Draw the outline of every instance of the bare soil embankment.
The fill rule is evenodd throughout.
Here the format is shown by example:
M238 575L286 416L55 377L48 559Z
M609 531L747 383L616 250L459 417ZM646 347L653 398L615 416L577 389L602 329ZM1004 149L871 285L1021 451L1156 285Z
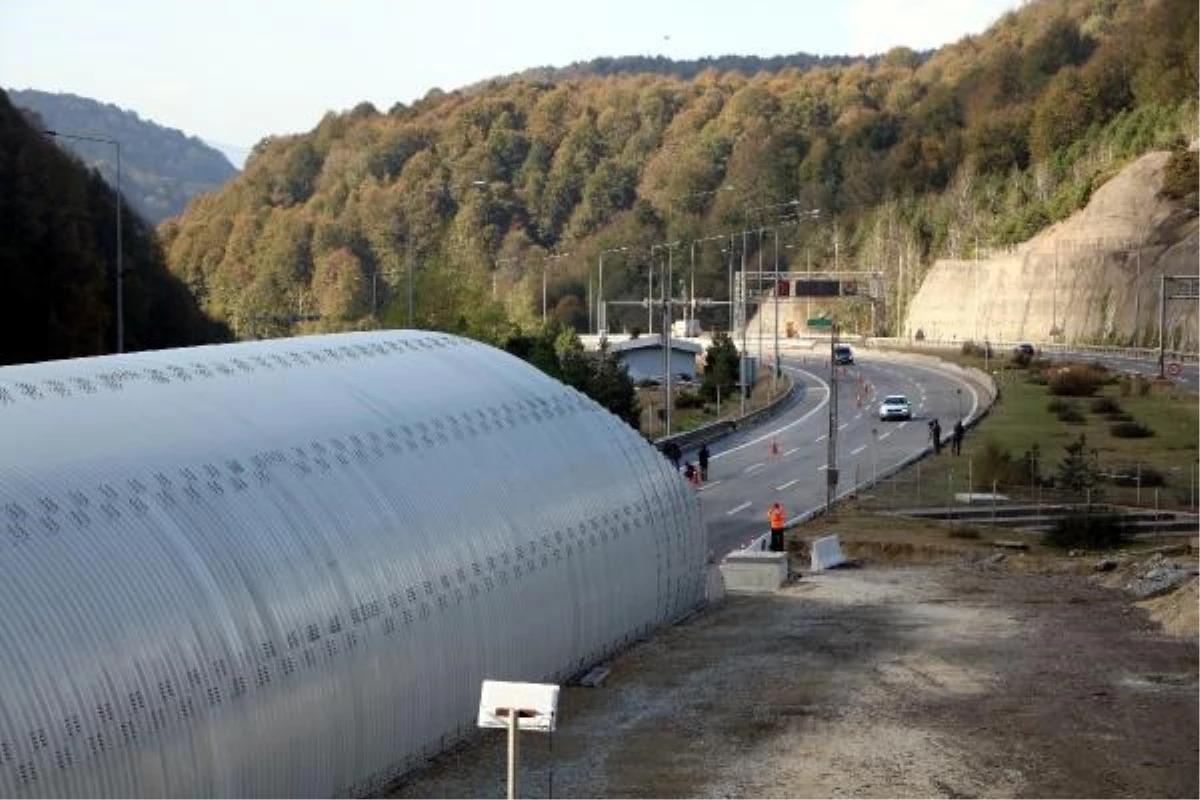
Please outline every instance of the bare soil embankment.
M773 596L735 596L613 659L609 677L600 688L566 687L560 700L560 728L552 737L526 733L521 744L522 797L1055 797L1197 797L1197 648L1194 628L1186 639L1169 635L1122 590L1105 586L1090 573L1092 563L1012 554L999 561L985 544L950 542L936 532L900 547L882 538L847 543L848 554L862 557L861 567L805 576ZM395 789L397 797L501 797L505 789L505 736L490 730Z

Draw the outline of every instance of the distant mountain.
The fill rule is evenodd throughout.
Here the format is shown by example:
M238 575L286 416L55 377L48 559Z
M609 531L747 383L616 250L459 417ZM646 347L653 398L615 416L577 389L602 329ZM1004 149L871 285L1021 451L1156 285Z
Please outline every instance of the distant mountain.
M114 353L119 339L125 351L150 350L228 340L230 330L206 317L186 285L168 272L153 228L122 204L123 213L117 215L116 194L106 182L29 124L28 117L0 90L0 240L0 365ZM122 268L120 306L117 302L116 264ZM118 218L122 235L115 234Z
M194 136L141 119L136 113L116 106L69 94L49 93L33 90L12 90L7 93L14 105L37 115L30 120L32 127L120 141L122 194L139 215L154 225L169 217L179 215L194 196L217 189L238 172L226 156ZM62 136L56 139L65 148L75 153L88 165L99 170L109 184L116 186L116 149L109 143L85 141Z
M206 144L220 151L234 167L240 170L244 168L244 164L253 149L250 147L206 140Z

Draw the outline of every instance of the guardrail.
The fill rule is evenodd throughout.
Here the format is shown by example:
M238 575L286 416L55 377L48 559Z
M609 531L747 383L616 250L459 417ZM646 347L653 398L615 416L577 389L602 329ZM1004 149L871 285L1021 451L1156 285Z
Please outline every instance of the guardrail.
M989 344L996 355L1010 354L1017 345L1025 343L1032 344L1039 352L1070 353L1143 361L1157 362L1159 352L1157 348L1142 348L1117 346L1057 343L1025 340L1019 341L965 340L943 340L925 339L921 340L887 337L874 337L863 340L869 346L884 348L897 348L957 350L969 341L978 346ZM1189 363L1200 363L1200 353L1166 350L1165 359Z
M718 421L689 431L653 440L654 445L660 449L669 442L677 444L681 450L685 450L698 447L703 444L715 441L735 431L741 426L761 422L775 415L786 401L790 399L796 390L796 383L793 379L788 389L763 407L740 417Z

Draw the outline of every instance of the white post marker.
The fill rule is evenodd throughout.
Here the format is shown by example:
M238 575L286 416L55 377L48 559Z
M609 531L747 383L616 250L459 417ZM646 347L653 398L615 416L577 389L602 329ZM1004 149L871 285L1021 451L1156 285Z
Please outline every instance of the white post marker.
M556 724L556 712L559 685L483 680L477 724L479 728L499 728L508 730L508 761L507 765L508 787L507 797L511 800L517 798L518 729L546 732L553 732Z

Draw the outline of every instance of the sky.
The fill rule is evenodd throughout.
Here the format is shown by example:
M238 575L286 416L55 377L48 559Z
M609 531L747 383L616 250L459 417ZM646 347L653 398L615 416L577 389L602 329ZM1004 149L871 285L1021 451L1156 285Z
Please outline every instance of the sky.
M917 50L933 48L981 31L1022 0L591 0L252 0L0 0L0 88L73 93L137 112L140 117L214 143L248 148L266 136L310 131L327 111L345 111L366 100L384 113L397 102L411 103L436 88L446 91L538 66L562 66L603 56L663 56L678 60L725 55L777 56L804 52L819 55L871 54L902 44Z

